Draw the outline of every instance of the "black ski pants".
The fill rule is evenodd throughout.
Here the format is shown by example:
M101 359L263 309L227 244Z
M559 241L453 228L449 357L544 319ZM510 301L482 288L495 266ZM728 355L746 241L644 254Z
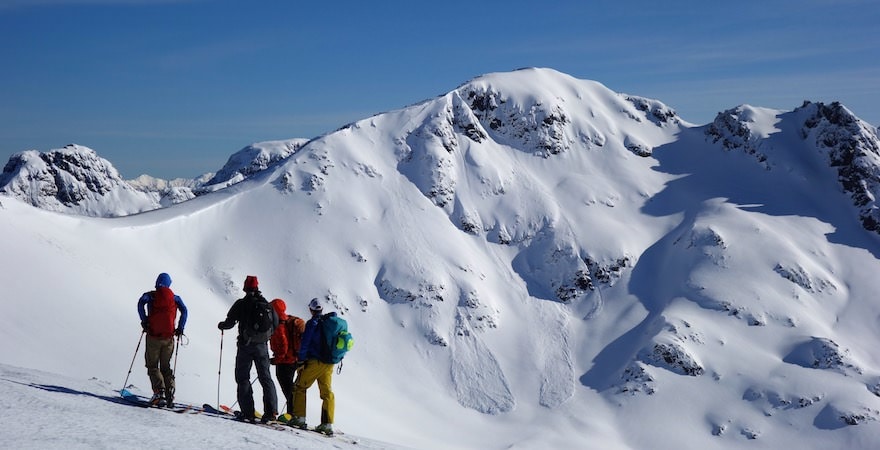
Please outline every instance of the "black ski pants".
M286 412L291 415L293 415L293 403L292 398L294 386L294 380L296 372L295 365L293 364L276 364L276 376L279 386L286 401Z
M271 377L268 343L243 345L239 342L237 350L235 369L235 379L237 386L237 398L244 418L254 417L254 405L253 390L250 379L251 367L256 366L257 374L263 393L263 402L264 414L277 415L277 396L274 383Z

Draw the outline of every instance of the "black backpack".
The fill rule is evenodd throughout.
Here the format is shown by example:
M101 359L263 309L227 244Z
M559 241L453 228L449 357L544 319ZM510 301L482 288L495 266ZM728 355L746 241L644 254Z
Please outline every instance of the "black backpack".
M268 342L272 334L277 323L276 315L271 305L260 295L255 295L245 303L245 316L241 324L241 332L246 344L263 343Z

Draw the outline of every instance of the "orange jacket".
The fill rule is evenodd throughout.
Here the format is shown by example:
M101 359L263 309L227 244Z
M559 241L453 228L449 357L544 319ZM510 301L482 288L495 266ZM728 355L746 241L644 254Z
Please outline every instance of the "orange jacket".
M282 320L270 339L270 347L274 356L269 360L273 364L293 364L297 362L297 355L299 351L302 337L305 327L305 322L299 317L289 315Z

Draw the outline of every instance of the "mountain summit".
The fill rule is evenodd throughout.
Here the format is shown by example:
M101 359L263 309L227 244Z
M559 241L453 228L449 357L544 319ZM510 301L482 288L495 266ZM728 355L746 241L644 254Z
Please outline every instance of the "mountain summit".
M10 364L106 379L120 376L132 353L127 341L101 340L71 324L90 321L99 307L106 322L99 333L138 337L134 301L160 270L171 274L191 313L187 334L193 343L177 381L179 398L210 398L234 391L231 380L217 377L217 322L239 295L245 274L259 274L265 295L284 298L291 313L306 314L305 302L318 296L347 319L357 343L334 381L339 427L364 436L420 448L693 448L867 447L880 440L880 355L876 352L880 255L876 224L877 132L838 104L807 103L790 112L744 105L721 112L711 124L693 126L660 101L614 92L604 86L545 68L481 75L440 97L364 119L303 144L282 158L240 177L242 181L157 211L109 220L52 215L5 197L0 208L0 234L17 236L0 250L21 259L7 269L12 297L44 300L0 304L0 348ZM57 348L58 339L29 339L20 324L43 327L44 309L69 311L57 328L67 346L94 348L92 356L76 356ZM28 270L39 262L39 278Z
M97 155L95 151L86 147L71 144L63 148L43 153L34 150L17 153L11 157L0 176L0 193L16 197L42 209L93 216L114 216L131 214L159 207L158 196L137 191L125 182L111 163Z

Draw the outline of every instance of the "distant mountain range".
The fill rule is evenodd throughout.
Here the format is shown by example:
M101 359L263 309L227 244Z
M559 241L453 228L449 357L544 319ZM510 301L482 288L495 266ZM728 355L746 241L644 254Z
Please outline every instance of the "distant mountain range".
M305 143L307 139L292 139L281 141L270 141L252 144L233 154L217 173L209 173L193 179L164 180L143 175L133 180L123 180L113 165L88 147L72 144L49 152L27 151L14 154L7 163L0 178L0 193L18 198L40 208L63 213L102 217L124 216L170 206L237 183L284 160Z
M123 216L169 206L237 183L283 161L307 143L308 139L298 138L252 144L234 153L220 170L191 179L164 180L145 175L132 180L123 180L112 164L87 147L74 144L46 152L28 151L17 153L10 158L0 175L0 193L18 198L40 208L64 213L103 217ZM880 214L876 199L880 193L880 152L877 129L861 120L839 103L826 104L808 102L786 114L796 116L801 140L786 144L815 148L824 154L829 166L837 170L842 189L851 197L865 228L880 233ZM544 157L560 153L577 144L573 137L579 135L582 144L602 146L606 137L589 124L583 129L572 129L571 120L560 106L544 108L537 104L529 111L518 110L521 105L505 105L498 92L460 89L448 129L438 128L435 132L460 133L477 143L489 138L484 128L492 131L493 139L502 144L511 139L510 144ZM756 129L756 108L745 105L719 113L713 122L703 127L695 127L682 121L672 109L657 101L629 95L620 95L616 100L630 103L620 110L631 120L651 122L660 127L704 128L708 142L720 144L724 149L751 153L762 163L768 159L761 149L776 145L768 134ZM637 156L650 157L654 147L633 135L626 135L622 144ZM440 206L447 204L448 186L428 187L428 195ZM455 142L442 143L451 153ZM770 111L775 116L784 116L782 111Z

